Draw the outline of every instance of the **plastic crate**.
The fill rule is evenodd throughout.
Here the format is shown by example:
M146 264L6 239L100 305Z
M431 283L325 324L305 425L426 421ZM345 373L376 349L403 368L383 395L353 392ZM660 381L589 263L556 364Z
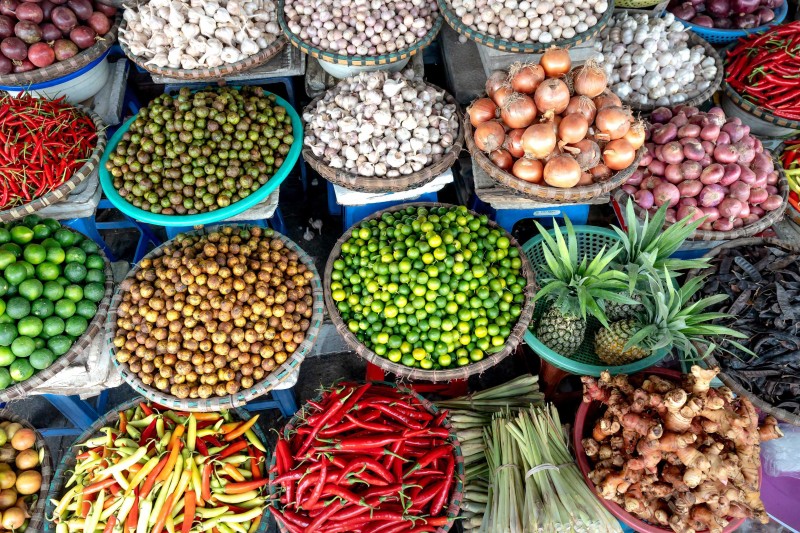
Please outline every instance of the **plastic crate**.
M677 19L685 26L712 44L726 44L734 41L749 34L763 32L772 26L780 24L786 19L788 12L788 5L787 0L785 0L775 11L775 18L768 24L745 30L737 29L725 29L709 28L697 25L682 19Z
M553 219L563 219L567 216L574 225L582 225L587 224L590 206L585 204L544 205L539 207L519 209L505 208L496 209L481 200L474 194L468 208L480 213L485 214L511 234L515 226L520 220L535 219L546 228L553 228Z

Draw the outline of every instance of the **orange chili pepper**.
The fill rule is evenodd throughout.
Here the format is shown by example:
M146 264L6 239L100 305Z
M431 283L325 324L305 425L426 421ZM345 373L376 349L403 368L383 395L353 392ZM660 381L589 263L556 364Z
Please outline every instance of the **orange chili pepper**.
M175 495L174 493L168 496L163 506L151 531L151 533L161 533L165 525L167 517L171 510Z
M120 433L124 433L126 431L127 423L127 419L124 411L120 411L119 414L119 427Z
M117 520L116 516L112 515L109 518L103 531L103 533L112 533L112 532ZM113 500L108 500L111 501Z
M131 532L135 530L137 526L138 519L139 505L139 494L135 493L135 498L134 503L127 517L126 521L125 528L127 532Z
M165 455L159 462L152 472L147 476L143 485L142 485L140 494L142 498L146 498L155 483L157 478L163 470L169 458L169 455Z
M181 533L189 533L195 516L196 508L196 495L194 491L187 489L184 505L184 521L181 529Z
M259 415L255 415L247 421L240 424L237 428L226 433L224 439L229 442L234 440L242 435L255 424L259 417Z
M211 496L210 487L210 481L212 466L209 462L203 467L203 471L201 493L202 498L206 501L210 500Z
M223 470L233 479L238 482L246 481L244 477L233 465L228 463L223 466Z
M166 464L157 477L156 476L155 482L162 482L166 480L172 473L172 471L177 461L181 446L181 442L177 441L172 445Z
M171 449L179 440L183 434L185 430L185 426L179 423L175 429L170 439L168 447Z

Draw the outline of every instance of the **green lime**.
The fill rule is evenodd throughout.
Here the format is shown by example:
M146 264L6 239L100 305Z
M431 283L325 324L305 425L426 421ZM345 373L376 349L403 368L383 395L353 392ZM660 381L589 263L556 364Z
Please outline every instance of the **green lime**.
M47 343L47 347L53 352L55 356L60 356L67 352L70 348L74 342L68 337L63 335L58 335L49 339Z
M34 341L31 337L23 336L19 336L11 343L11 350L16 357L28 357L35 349L35 345Z
M5 367L10 365L14 361L15 357L13 353L9 347L5 346L0 346L0 366Z
M30 263L26 261L20 261L18 260L16 264L20 264L21 265L25 268L26 274L26 278L31 278L35 276L35 267Z
M105 293L105 289L104 285L100 283L93 282L85 285L83 289L84 298L85 298L94 302L100 302L103 298Z
M97 313L97 307L95 303L89 300L84 299L76 304L76 314L89 320L93 318Z
M64 297L76 303L83 299L83 290L81 286L74 284L70 284L64 288Z
M30 301L35 300L41 296L43 292L43 286L42 282L36 279L28 279L19 284L19 294L23 297Z
M42 320L38 317L34 316L28 316L19 320L17 327L19 334L28 337L33 338L38 336L42 332L43 326Z
M5 268L16 261L16 256L11 251L7 250L0 249L0 270L6 269Z
M47 253L46 260L51 263L58 265L62 264L66 258L66 254L64 250L56 242L56 246L51 247L47 248Z
M8 281L1 277L0 278L0 297L1 297L7 294L9 288L9 284Z
M27 268L20 262L16 262L7 266L3 273L4 277L10 285L16 286L22 283L27 277Z
M65 287L70 284L70 281L65 278L66 277L61 276L60 277L56 279L56 282L63 287Z
M22 220L22 224L27 227L31 228L37 224L42 220L40 216L35 214L30 214L25 216Z
M36 266L36 275L38 279L45 281L50 281L54 280L58 278L61 272L59 267L55 264L51 262L47 261Z
M45 247L39 244L30 244L24 247L23 256L25 260L34 265L37 265L45 261L47 252Z
M66 258L65 260L69 263L78 263L82 265L86 260L86 253L80 248L72 246L66 250Z
M50 236L52 232L46 225L40 223L32 227L34 237L38 242Z
M26 244L30 242L33 238L33 231L28 227L19 225L14 227L10 230L12 242L19 244Z
M0 245L0 249L11 251L15 256L17 258L21 257L22 253L22 248L18 244L11 242Z
M18 335L16 326L12 323L0 323L0 346L10 346L14 339L16 339Z
M85 332L88 327L88 323L87 319L81 316L75 316L70 317L66 321L65 328L65 332L69 335L76 338L81 336Z
M0 390L7 388L12 382L12 378L7 368L0 368Z
M64 298L65 299L58 300L55 304L55 314L60 317L64 319L68 318L74 315L76 311L76 307L75 303L71 300Z
M45 248L49 250L54 248L61 249L61 244L53 238L49 236L49 238L44 239L41 243Z
M6 243L10 242L11 238L9 230L5 228L0 228L0 244Z
M105 284L105 276L104 271L96 269L88 269L86 277L84 281L87 283L98 283Z
M55 355L49 348L39 348L30 354L28 360L32 367L37 370L42 370L50 366L55 361Z
M93 241L89 239L84 239L79 245L82 250L88 254L96 254L99 250L99 246Z
M46 341L40 336L35 338L34 339L35 349L40 349L46 346Z
M56 231L54 235L55 240L59 242L62 247L67 247L72 246L76 239L76 234L73 232L65 228L61 228Z
M87 256L85 263L84 263L87 269L97 269L102 271L105 267L105 263L102 257L96 254L92 254Z
M68 280L73 283L81 282L85 279L87 272L87 268L82 264L75 262L68 262L64 268L64 277Z
M4 314L6 309L6 304L4 300L0 300L0 315Z
M47 281L44 285L43 296L49 300L53 302L62 299L64 295L64 287L57 281Z
M26 299L19 296L15 296L7 301L7 306L6 313L13 319L18 320L30 314L31 308L30 302Z
M42 336L48 338L54 337L63 333L65 328L65 324L64 320L57 316L50 316L44 320L43 327Z
M14 381L19 382L29 379L34 373L34 369L30 364L28 360L24 358L19 358L12 363L9 369L10 376Z
M31 315L41 318L46 318L52 315L54 311L54 306L53 302L46 298L40 298L31 303Z
M40 224L44 225L49 229L52 234L62 228L61 224L56 220L52 218L45 218L40 221Z
M11 323L13 324L15 322L7 313L3 313L0 317L0 323Z

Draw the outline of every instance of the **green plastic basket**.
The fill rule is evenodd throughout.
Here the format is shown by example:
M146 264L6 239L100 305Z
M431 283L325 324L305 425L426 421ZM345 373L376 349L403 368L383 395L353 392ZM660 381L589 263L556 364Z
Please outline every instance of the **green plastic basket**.
M585 337L576 354L567 357L557 353L542 343L533 332L547 306L537 305L529 328L525 333L523 339L541 358L560 369L574 374L599 376L602 371L607 370L614 374L628 374L638 372L654 365L666 356L669 352L667 348L657 351L649 357L624 365L609 366L600 360L595 353L593 343L594 333L600 329L600 323L592 317L588 319ZM603 247L607 249L618 243L620 239L613 230L591 226L574 226L578 242L578 256L592 258L597 255ZM530 261L537 279L543 278L546 274L542 267L545 263L542 247L543 238L540 234L523 244L523 251ZM566 233L566 227L560 227L562 233ZM549 231L554 236L554 230Z

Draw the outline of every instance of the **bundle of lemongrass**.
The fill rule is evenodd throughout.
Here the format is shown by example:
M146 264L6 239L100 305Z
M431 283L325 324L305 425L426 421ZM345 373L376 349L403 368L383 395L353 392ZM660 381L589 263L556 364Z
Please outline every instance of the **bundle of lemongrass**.
M486 511L480 528L481 532L494 532L515 533L568 531L601 533L622 531L619 525L585 483L568 449L567 436L561 425L557 411L552 404L546 407L530 407L515 414L509 411L495 413L490 426L484 429L490 480Z
M525 375L501 385L462 397L436 403L437 407L451 411L449 418L456 431L465 460L466 475L465 494L462 503L462 528L465 532L476 531L480 528L488 499L490 472L485 452L484 429L492 423L492 413L504 410L528 409L532 404L540 405L543 401L543 394L538 391L538 376Z

